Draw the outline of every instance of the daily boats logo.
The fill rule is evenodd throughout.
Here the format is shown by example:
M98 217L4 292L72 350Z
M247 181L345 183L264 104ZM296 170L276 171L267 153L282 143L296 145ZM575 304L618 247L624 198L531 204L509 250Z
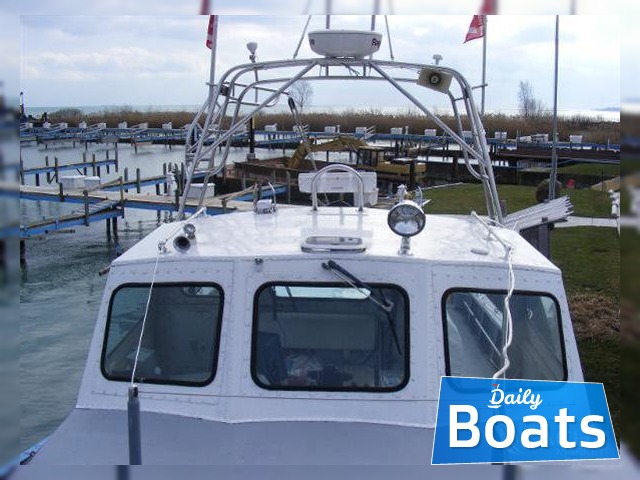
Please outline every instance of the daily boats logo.
M602 384L585 383L442 377L432 458L432 464L489 463L604 459L618 459L619 455Z

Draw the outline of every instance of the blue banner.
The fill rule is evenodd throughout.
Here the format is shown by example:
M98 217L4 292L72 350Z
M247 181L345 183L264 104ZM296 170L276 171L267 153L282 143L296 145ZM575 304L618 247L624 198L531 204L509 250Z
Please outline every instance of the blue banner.
M432 458L432 464L491 463L602 459L618 459L619 454L604 391L603 384L586 383L470 378L442 377Z

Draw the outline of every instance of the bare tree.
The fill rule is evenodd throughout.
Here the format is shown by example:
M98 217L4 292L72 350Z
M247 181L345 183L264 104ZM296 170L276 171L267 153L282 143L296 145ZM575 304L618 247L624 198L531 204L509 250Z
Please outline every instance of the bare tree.
M313 90L311 84L306 80L299 80L293 84L289 90L290 97L294 99L298 108L302 113L304 107L310 104L313 94Z
M533 87L529 81L519 81L518 100L520 113L526 118L541 117L546 113L546 109L543 103L538 99L534 98Z

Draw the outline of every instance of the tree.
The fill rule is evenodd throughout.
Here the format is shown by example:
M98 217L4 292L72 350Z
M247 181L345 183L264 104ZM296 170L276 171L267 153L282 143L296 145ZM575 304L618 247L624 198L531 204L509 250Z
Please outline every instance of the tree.
M313 90L311 85L309 81L305 80L299 80L293 84L289 90L289 95L295 102L299 110L302 112L305 106L310 105L313 94Z
M532 84L528 81L519 81L518 100L520 113L526 118L540 117L544 115L546 110L542 102L538 99L534 98Z

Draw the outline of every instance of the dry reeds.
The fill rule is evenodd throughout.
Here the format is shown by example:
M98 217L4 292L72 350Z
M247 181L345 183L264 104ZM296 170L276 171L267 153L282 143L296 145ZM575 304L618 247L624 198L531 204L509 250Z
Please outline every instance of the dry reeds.
M618 340L620 335L620 323L619 306L609 297L600 294L592 293L581 293L570 296L569 303L575 335L580 340L597 340L599 341L611 339Z
M378 133L388 133L392 127L407 127L410 133L421 134L427 129L436 129L438 134L443 133L433 122L421 115L411 112L400 114L392 114L373 109L368 111L358 110L335 113L306 113L301 115L301 121L309 126L311 131L323 131L325 126L340 125L340 131L344 133L353 133L356 127L368 127L375 126ZM159 128L163 123L172 122L175 128L191 123L195 115L192 111L139 111L129 107L121 107L84 115L79 109L65 109L51 113L48 118L53 122L67 122L72 125L84 121L91 124L105 121L111 128L124 121L131 125L147 122L151 128ZM620 123L582 116L560 117L558 128L560 140L565 142L570 135L583 135L584 142L603 143L620 143ZM550 115L543 115L532 117L514 116L502 114L486 114L483 121L487 136L492 137L495 131L507 132L508 138L539 133L547 133L551 136L552 119ZM261 113L256 118L257 129L262 129L265 125L277 123L280 130L291 130L295 124L293 117L290 113ZM454 118L448 114L440 117L448 126L454 126ZM466 129L466 123L463 117L463 124Z

